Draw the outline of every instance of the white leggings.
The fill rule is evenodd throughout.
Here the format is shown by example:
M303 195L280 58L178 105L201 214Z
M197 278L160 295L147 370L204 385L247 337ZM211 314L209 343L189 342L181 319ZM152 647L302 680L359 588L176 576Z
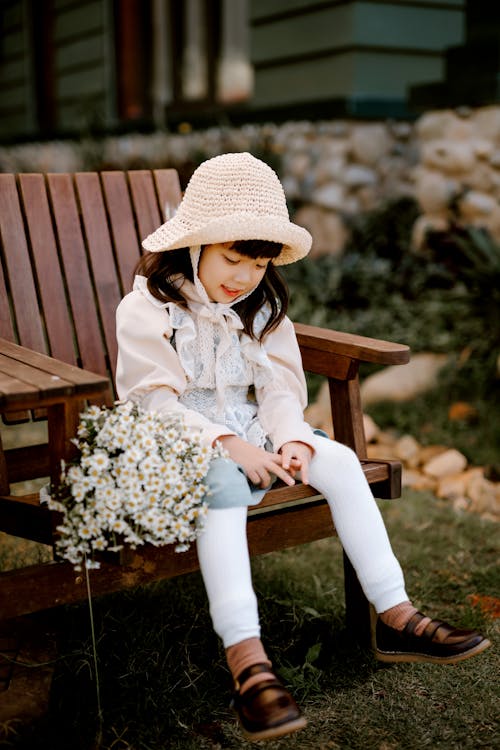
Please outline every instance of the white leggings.
M310 484L324 495L330 507L334 524L342 545L354 568L366 597L374 606L377 612L382 612L408 599L406 595L402 570L392 550L382 518L356 454L343 444L315 435L311 442L315 451L310 466ZM226 648L250 637L261 637L257 603L252 584L246 532L247 506L209 509L204 530L197 541L199 562L208 597L213 626Z

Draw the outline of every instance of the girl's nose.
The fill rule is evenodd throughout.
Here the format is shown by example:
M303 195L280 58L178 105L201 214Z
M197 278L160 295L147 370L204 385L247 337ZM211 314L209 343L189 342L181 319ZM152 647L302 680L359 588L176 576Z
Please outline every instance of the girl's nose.
M251 276L251 270L247 267L243 265L239 265L235 270L235 273L234 277L235 281L242 283L246 283L250 280Z

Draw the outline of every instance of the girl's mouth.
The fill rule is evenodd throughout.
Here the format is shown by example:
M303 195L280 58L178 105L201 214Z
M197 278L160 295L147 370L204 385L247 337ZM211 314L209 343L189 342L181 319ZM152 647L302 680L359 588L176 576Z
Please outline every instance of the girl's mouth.
M235 290L225 287L227 286L221 285L221 288L225 294L229 296L234 297L238 296L242 294L242 290Z

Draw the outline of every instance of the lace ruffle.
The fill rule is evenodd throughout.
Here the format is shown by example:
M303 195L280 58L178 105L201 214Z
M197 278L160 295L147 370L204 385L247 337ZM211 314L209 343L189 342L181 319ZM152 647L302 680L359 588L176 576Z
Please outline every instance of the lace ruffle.
M146 277L137 277L134 287L147 297L156 306L165 308L175 339L175 348L187 379L186 389L179 397L179 401L188 408L198 411L209 420L219 424L226 424L230 430L251 443L263 447L266 442L266 434L257 417L258 405L249 398L249 387L254 386L258 389L271 382L273 377L272 367L265 351L259 343L242 332L243 326L240 318L230 305L210 302L202 297L196 285L186 281L183 285L183 292L188 300L189 310L183 309L173 302L163 303L153 297L147 288ZM255 318L255 329L257 333L263 329L268 317L267 311L261 309Z

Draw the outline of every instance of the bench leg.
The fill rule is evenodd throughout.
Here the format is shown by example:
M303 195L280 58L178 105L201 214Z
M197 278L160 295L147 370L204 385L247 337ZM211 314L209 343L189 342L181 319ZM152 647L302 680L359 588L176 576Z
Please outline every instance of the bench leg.
M349 632L352 632L355 638L362 647L369 647L371 643L370 606L364 594L354 569L350 561L344 551L343 557L344 561L344 579L346 610L346 621Z

